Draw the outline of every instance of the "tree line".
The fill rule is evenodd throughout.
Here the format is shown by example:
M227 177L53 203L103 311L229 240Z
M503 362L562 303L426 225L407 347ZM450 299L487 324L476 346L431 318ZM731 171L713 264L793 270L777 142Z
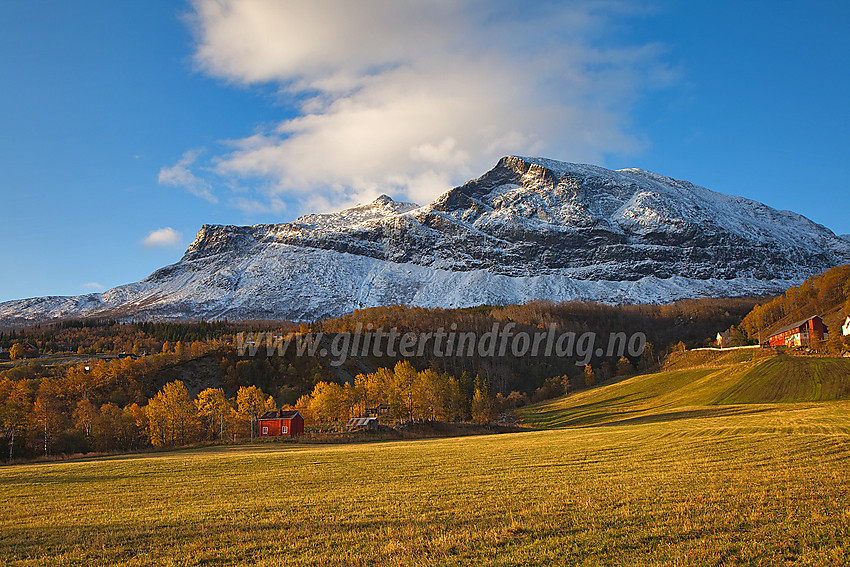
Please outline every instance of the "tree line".
M458 377L445 372L439 373L429 369L419 371L408 361L400 361L392 368L379 368L375 372L357 375L353 381L344 383L319 382L311 393L301 397L295 405L307 417L318 422L346 421L350 418L374 415L376 408L386 407L386 420L398 422L412 422L431 421L454 422L471 421L481 424L493 422L503 412L524 406L532 401L539 401L563 395L576 387L566 375L551 376L531 395L515 390L506 395L499 392L493 395L488 382L477 375L473 378L467 372ZM588 363L582 370L584 387L590 387L597 383L597 374ZM633 373L634 368L627 358L623 357L617 363L616 372L620 377Z
M182 381L168 382L144 406L134 402L123 407L111 402L100 403L86 391L77 390L50 376L42 376L32 379L12 380L7 377L0 380L0 430L6 442L5 455L7 459L97 451L102 452L131 451L149 447L176 447L204 441L234 440L238 437L255 437L258 417L263 413L277 408L274 399L255 386L240 387L235 396L228 398L221 388L206 388L193 399Z
M445 372L439 373L429 369L419 371L408 361L400 361L392 368L381 368L374 372L366 374L358 374L353 381L342 384L331 382L319 382L311 392L298 400L296 407L305 410L307 415L318 422L340 421L367 415L367 410L384 405L389 409L389 418L398 421L415 421L436 420L448 422L464 421L472 415L471 398L483 388L479 378L472 380L465 372L459 379Z
M195 342L210 344L229 339L237 329L276 329L298 325L282 322L230 322L226 321L202 322L143 322L123 323L113 320L94 319L90 320L70 320L47 324L39 324L20 329L0 330L0 348L9 349L16 343L36 345L42 354L66 352L88 355L130 353L138 355L159 353L179 343L188 347Z
M41 358L8 369L0 365L0 435L16 456L33 457L44 453L126 450L152 445L183 445L194 440L232 439L234 434L251 436L250 422L238 421L220 400L224 399L238 414L238 392L254 385L279 406L295 406L321 421L345 419L381 402L390 406L393 420L485 420L513 406L579 389L620 374L651 368L665 352L683 340L689 347L703 344L718 331L739 323L757 302L753 299L703 299L656 305L610 306L601 304L534 302L519 306L482 306L455 310L385 307L360 310L343 317L319 322L118 323L114 321L70 322L0 332L0 346L33 343L43 352L98 352L82 363L40 367ZM648 346L642 355L623 359L595 357L582 367L574 359L554 356L433 356L429 351L421 357L353 356L341 367L334 367L327 356L297 356L293 350L282 357L261 350L256 356L239 356L233 335L242 330L275 330L276 332L319 333L353 332L357 325L399 329L399 332L426 332L454 326L458 332L486 333L495 324L515 323L515 331L533 333L554 326L558 332L646 333ZM166 385L182 382L186 392L201 392L188 399L193 405L199 399L205 408L219 408L210 415L196 405L194 411L187 402L188 395ZM116 358L117 353L137 351L139 356ZM201 394L207 386L222 392Z

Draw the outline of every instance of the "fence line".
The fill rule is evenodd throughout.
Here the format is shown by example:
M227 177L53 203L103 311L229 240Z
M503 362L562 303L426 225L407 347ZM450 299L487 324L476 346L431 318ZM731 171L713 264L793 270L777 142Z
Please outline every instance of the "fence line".
M762 348L761 345L745 345L747 346L727 347L723 348L713 347L703 347L699 348L689 349L691 351L726 351L730 350L751 349L755 349Z

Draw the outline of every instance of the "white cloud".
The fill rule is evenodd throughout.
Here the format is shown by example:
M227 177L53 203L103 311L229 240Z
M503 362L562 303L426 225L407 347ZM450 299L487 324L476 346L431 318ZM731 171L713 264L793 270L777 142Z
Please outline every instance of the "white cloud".
M286 204L277 196L270 196L267 201L261 201L256 199L244 198L233 198L228 201L228 205L234 208L241 210L249 215L267 213L269 212L278 214L284 212L287 208Z
M191 168L195 163L202 152L202 150L195 149L185 152L179 161L174 166L161 168L158 177L158 182L161 184L182 187L194 195L203 198L212 203L217 203L218 199L211 193L211 185L204 179L192 173Z
M98 291L105 289L105 286L97 282L85 282L87 283L83 283L81 287L82 287L89 290Z
M298 115L252 136L230 142L230 150L211 159L206 167L229 182L259 181L257 195L236 202L244 211L265 202L269 211L283 200L331 208L372 199L381 193L425 203L456 184L485 172L503 154L539 155L572 161L602 163L609 153L637 153L642 143L628 131L630 109L643 90L670 82L673 74L661 61L662 50L656 45L614 45L608 38L632 8L625 2L518 3L478 0L423 2L316 0L310 2L269 0L196 0L191 20L197 43L195 59L205 73L245 85L272 83L301 110ZM174 177L179 185L210 188L189 171L198 154L186 154L177 165L160 173L160 181Z
M146 247L150 248L157 247L171 247L179 245L182 238L182 234L170 227L165 227L153 231L146 237L142 240L142 244Z

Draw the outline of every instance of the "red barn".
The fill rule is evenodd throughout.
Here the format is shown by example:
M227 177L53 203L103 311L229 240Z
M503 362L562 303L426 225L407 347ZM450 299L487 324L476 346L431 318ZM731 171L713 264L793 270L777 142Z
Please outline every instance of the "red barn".
M260 437L278 436L294 436L304 433L304 419L298 410L282 410L267 412L259 417Z
M813 341L824 340L825 336L829 330L818 315L805 320L799 321L772 333L769 337L768 341L771 347L782 346L787 346L791 347L811 345Z

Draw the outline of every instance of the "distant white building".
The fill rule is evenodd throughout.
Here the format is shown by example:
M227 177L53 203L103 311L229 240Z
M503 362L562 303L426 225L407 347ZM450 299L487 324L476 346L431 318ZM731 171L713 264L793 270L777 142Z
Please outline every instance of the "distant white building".
M842 329L843 333L843 335L848 336L850 336L850 316L847 316L847 317L844 324Z

